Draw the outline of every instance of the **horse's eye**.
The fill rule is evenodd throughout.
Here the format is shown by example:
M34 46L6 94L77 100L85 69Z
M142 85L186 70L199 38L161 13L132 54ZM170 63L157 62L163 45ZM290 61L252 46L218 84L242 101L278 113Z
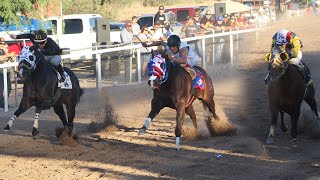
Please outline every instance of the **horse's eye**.
M34 57L30 55L29 58L30 61L34 61Z
M283 62L284 61L288 60L288 55L286 53L282 53L280 54L280 58Z

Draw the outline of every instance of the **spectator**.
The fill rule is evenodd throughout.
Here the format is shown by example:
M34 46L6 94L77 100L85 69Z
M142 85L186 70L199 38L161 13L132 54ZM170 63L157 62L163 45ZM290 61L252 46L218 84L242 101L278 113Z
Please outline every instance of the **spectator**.
M259 16L258 14L256 21L258 29L259 28L261 28L267 26L268 23L270 19L269 18L266 14L265 16L265 12L264 8L260 7L262 8L259 8Z
M240 13L238 19L237 17L237 21L239 24L239 29L242 30L247 28L247 20L245 16L244 17L244 13Z
M216 32L223 32L226 28L223 23L223 19L225 19L221 16L218 16L216 21L214 25L214 28Z
M160 5L162 6L159 6L159 10L156 14L154 18L154 23L158 22L160 23L160 27L163 27L164 25L164 23L166 20L164 13L164 6Z
M170 22L166 21L164 25L164 31L166 31L162 34L167 38L172 35L174 34L170 27Z
M148 53L147 49L143 48L142 50L141 48L141 55L142 71L142 75L146 75L146 72L147 64L149 61L150 57L150 53ZM144 42L151 42L151 36L150 31L147 26L143 26L141 30L141 31L138 36L139 40L139 41Z
M239 26L239 25L238 21L237 21L235 16L233 14L230 18L230 29L233 30L237 30Z
M198 12L196 12L194 18L194 23L200 27L200 13Z
M129 21L128 20L125 24L125 28L123 29L122 30L120 34L120 36L122 43L129 43L133 41L132 25L133 24Z
M15 55L14 53L8 53L8 46L6 43L4 38L2 36L0 39L0 64L6 63L10 62ZM4 80L4 75L2 69L0 71L0 108L4 108L4 83L3 78ZM8 97L10 93L12 88L11 89L10 73L11 69L9 69L7 73L7 81Z
M211 22L211 17L212 15L210 10L207 10L204 17L201 18L200 22L200 26L205 33L207 34L211 32L212 32L212 28L214 27L212 21Z
M223 20L222 24L226 27L229 27L230 25L230 18L228 14L224 14L223 16Z
M194 18L192 17L188 17L187 20L188 20L186 24L185 24L181 30L183 32L185 32L187 38L189 37L193 37L197 36L202 35L200 26L196 25L194 22ZM201 44L200 40L197 40L193 41L189 41L188 43L191 48L195 50L198 55L202 57L202 51Z
M137 16L133 16L132 19L132 31L133 35L138 35L140 32L140 26L137 22Z
M153 28L155 32L154 33L152 36L152 41L161 41L159 40L163 41L166 41L167 39L164 35L161 28L160 29L160 24L161 23L158 22L154 23L154 24Z

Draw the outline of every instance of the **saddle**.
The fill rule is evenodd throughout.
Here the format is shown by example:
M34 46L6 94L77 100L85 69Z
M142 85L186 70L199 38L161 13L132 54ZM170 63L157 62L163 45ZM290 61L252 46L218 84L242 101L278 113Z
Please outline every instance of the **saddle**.
M191 76L192 80L192 84L194 89L197 89L204 90L205 87L203 77L201 72L189 66L191 65L187 64L181 64L180 66L184 68L188 73Z

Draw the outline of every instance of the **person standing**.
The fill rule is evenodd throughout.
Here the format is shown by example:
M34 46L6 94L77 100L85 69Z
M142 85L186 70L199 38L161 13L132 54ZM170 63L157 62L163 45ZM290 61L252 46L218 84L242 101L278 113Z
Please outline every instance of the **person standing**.
M3 37L1 37L0 40L0 64L6 63L10 62L15 55L14 53L8 53L8 46ZM2 69L0 72L0 108L4 108L4 75ZM11 86L10 75L10 70L8 70L7 75L7 81L8 97L10 93L12 88Z
M187 20L188 20L186 24L185 24L181 30L181 32L185 32L187 38L191 37L195 37L201 35L202 35L200 26L196 25L193 17L188 17ZM193 41L189 41L188 44L191 48L195 50L200 57L203 58L201 44L200 40L195 40Z
M125 28L123 29L122 30L120 34L121 42L124 43L131 43L133 40L132 24L130 21L129 22L128 20L125 24Z
M137 22L137 18L138 20L137 16L133 16L132 19L132 31L133 35L137 36L140 32L140 26Z
M154 17L154 23L159 22L157 23L161 23L160 24L161 29L164 25L164 23L166 20L164 13L164 7L162 4L160 7L159 5L159 10Z
M127 21L125 24L125 28L123 29L122 30L120 34L121 41L122 43L126 43L130 45L133 41L132 24L130 21ZM130 81L130 62L132 62L132 54L133 54L132 50L124 50L123 52L122 50L122 55L125 67L125 83L131 82Z

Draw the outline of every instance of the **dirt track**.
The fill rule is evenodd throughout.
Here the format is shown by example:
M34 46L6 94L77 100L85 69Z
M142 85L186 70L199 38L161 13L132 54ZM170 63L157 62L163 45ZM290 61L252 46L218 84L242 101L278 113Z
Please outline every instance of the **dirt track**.
M290 133L282 133L278 127L276 131L275 144L267 147L265 143L269 128L269 121L266 87L263 80L266 74L266 65L263 59L265 54L269 49L273 33L280 29L285 28L296 32L304 44L303 59L310 67L315 84L316 92L316 100L320 103L320 72L317 68L320 66L319 55L320 40L319 35L320 19L311 17L305 18L301 17L284 22L279 22L263 31L257 42L251 38L247 38L245 43L241 45L242 49L234 66L226 65L217 65L207 69L214 82L218 115L236 124L238 128L237 136L208 137L204 122L206 112L198 102L194 103L200 129L201 139L182 141L182 151L174 151L175 110L164 109L152 123L148 134L139 137L136 129L142 126L149 111L152 93L146 84L127 86L116 86L105 89L102 94L97 94L93 88L94 83L83 79L80 84L87 90L78 106L75 122L75 126L80 136L80 145L73 147L62 146L55 136L55 127L62 125L52 110L43 112L40 116L39 126L41 137L37 140L32 140L31 133L34 114L32 109L28 111L17 120L10 134L0 134L0 179L150 179L158 178L167 179L313 179L320 179L320 142L305 135L299 135L299 146L296 150L291 147ZM96 115L103 110L105 96L111 97L111 101L118 116L118 124L122 126L117 130L107 130L97 134L101 139L97 139L86 130L88 125L91 121L100 122L102 117ZM0 127L4 127L16 107L12 107L9 113L0 112ZM192 130L191 120L187 117L185 121L185 134ZM303 110L302 117L309 117L307 110ZM291 125L286 115L287 124Z

